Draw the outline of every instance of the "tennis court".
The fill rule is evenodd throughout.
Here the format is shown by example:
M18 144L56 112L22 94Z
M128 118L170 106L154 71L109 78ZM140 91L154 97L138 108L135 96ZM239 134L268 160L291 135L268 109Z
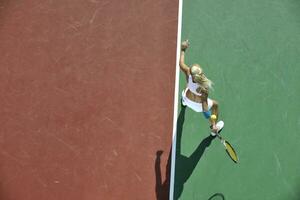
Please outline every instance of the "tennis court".
M233 163L226 154L220 141L209 136L209 128L207 122L201 114L195 112L188 108L183 108L178 104L178 112L176 138L176 154L174 186L174 199L190 200L195 199L206 200L210 199L245 200L300 200L300 161L298 157L300 153L300 118L298 113L300 105L300 83L299 78L300 64L300 2L295 0L284 1L274 0L233 1L227 0L203 1L183 1L181 39L189 39L191 44L186 53L186 60L187 64L200 63L208 77L214 81L214 91L210 93L211 98L216 99L220 106L220 118L226 122L222 134L235 148L241 161L237 164ZM185 87L185 75L180 71L178 102L180 101L181 92Z
M0 102L1 106L0 129L0 200L118 200L122 199L153 200L177 199L184 200L300 200L300 162L298 158L300 152L300 118L297 112L300 106L299 82L300 24L300 0L206 1L197 0L161 1L121 1L115 0L107 1L89 0L11 1L0 1L0 41L2 46L0 64ZM183 3L180 25L179 42L188 38L192 44L186 53L187 64L200 63L206 74L215 84L210 96L220 102L220 118L226 122L222 134L235 148L240 159L238 164L233 163L227 155L220 141L209 136L208 123L201 114L176 106L174 129L176 142L172 144L172 125L176 60L177 2ZM180 73L175 100L179 101L181 92L185 86L184 76ZM176 150L176 159L169 159L171 146ZM170 160L173 164L170 182Z

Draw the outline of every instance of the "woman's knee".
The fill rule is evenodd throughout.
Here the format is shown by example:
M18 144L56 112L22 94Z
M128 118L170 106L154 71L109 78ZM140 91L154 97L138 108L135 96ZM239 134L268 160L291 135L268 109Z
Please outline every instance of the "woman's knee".
M218 108L219 104L217 101L213 100L213 107Z

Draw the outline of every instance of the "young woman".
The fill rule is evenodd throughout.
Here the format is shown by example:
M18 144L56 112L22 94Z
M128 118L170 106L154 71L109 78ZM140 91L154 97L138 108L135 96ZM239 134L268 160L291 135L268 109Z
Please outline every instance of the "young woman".
M211 132L211 136L215 136L217 132L220 132L224 126L224 122L222 121L216 122L218 118L218 103L214 100L208 98L209 90L212 89L212 81L207 78L204 73L203 70L199 64L194 64L189 67L185 62L185 52L189 45L188 39L182 42L181 47L180 60L179 64L181 69L186 75L187 85L186 89L182 93L182 105L187 106L193 110L197 112L202 112L205 118L209 120L210 124Z

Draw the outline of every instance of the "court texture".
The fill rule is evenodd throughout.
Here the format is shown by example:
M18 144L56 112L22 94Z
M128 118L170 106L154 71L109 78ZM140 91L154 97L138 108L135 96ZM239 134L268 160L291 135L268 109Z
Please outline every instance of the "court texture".
M300 83L299 79L300 67L300 1L228 1L204 1L183 1L181 31L181 41L188 38L191 44L186 53L186 62L190 64L199 63L203 68L205 73L214 83L214 90L210 94L211 98L219 101L220 119L224 120L225 126L221 134L233 145L240 159L238 164L233 163L226 154L223 146L218 139L212 139L209 135L208 123L202 115L180 105L181 92L185 87L186 82L184 74L180 71L179 80L177 115L177 124L175 128L176 152L176 157L173 168L174 172L174 199L190 200L199 199L203 200L214 199L241 200L300 200L300 162L299 158L300 150L300 118L298 113L300 106Z
M300 194L300 119L299 115L300 99L299 75L300 71L300 0L254 0L250 1L216 0L209 1L197 0L143 0L112 0L108 1L94 0L66 0L22 1L0 0L0 200L197 200L300 200ZM210 137L208 124L202 115L180 105L180 95L185 86L185 79L178 66L180 42L188 38L191 44L186 53L186 64L199 63L215 85L209 96L220 104L220 119L224 120L225 126L221 134L233 145L239 157L239 163L232 162L218 139Z

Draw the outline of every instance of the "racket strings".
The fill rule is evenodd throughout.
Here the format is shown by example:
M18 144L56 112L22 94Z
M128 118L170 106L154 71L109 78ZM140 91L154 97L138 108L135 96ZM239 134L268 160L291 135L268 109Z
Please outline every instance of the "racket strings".
M225 142L226 150L228 154L234 162L238 162L238 158L236 153L232 146L231 146L227 141Z

